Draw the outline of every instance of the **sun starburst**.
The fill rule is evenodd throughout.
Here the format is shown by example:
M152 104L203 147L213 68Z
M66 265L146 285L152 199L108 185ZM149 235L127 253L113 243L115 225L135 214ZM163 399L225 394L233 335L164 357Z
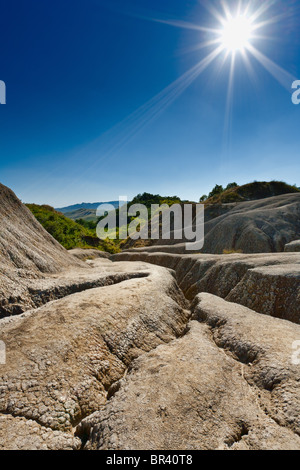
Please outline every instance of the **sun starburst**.
M272 6L276 6L277 0L247 0L230 1L231 9L229 5L229 0L222 0L218 2L220 9L216 8L217 2L204 0L203 4L214 19L215 25L187 22L180 20L173 20L142 17L143 20L153 21L170 26L192 30L199 34L203 35L203 41L198 43L188 50L200 50L203 57L189 69L155 96L106 133L94 141L88 148L84 147L78 158L84 155L84 159L90 152L92 160L86 167L86 171L117 153L147 125L162 114L197 78L215 62L219 62L219 71L229 61L229 69L224 126L224 146L227 147L230 140L230 132L233 107L234 85L236 68L243 62L250 75L255 78L255 68L253 62L253 58L262 66L283 86L290 91L295 78L259 50L261 43L267 36L265 29L285 19L286 12L272 14ZM101 156L96 161L93 156L97 150L98 154L101 147ZM208 50L207 54L203 54L204 49ZM239 55L243 61L237 60ZM231 8L234 2L236 8Z
M249 58L252 56L275 78L283 85L290 90L292 76L281 68L270 59L263 55L257 47L262 38L267 39L267 36L263 34L265 28L279 22L285 18L286 13L285 11L281 14L272 14L272 8L276 4L276 0L266 0L262 3L255 0L247 1L239 0L230 3L234 3L235 7L230 8L228 0L220 0L219 4L221 8L216 8L216 3L210 2L203 3L215 20L215 26L196 24L179 20L154 20L166 24L176 27L195 30L205 34L206 40L197 44L191 50L210 48L215 47L214 52L214 60L218 60L221 55L226 59L230 56L236 56L238 52L243 58L248 69L249 67ZM201 62L206 60L205 56Z
M250 43L253 27L251 20L245 16L239 15L238 16L229 18L225 23L223 29L220 34L220 42L225 49L230 52L243 51L247 48Z
M215 25L186 22L182 20L169 20L157 19L153 20L172 26L197 31L206 38L189 49L191 51L209 49L208 53L193 67L162 92L164 102L168 99L168 105L176 98L202 73L214 62L219 62L219 72L230 59L225 116L225 134L229 134L230 123L233 106L234 84L236 69L241 66L241 60L235 60L240 56L251 78L255 78L255 60L283 86L291 92L291 85L295 78L265 55L259 49L262 41L268 39L267 33L270 31L270 27L286 18L286 10L278 15L278 0L266 0L262 2L258 0L239 0L233 1L221 0L218 2L220 8L216 8L217 2L201 2L215 20ZM156 106L160 107L160 99Z

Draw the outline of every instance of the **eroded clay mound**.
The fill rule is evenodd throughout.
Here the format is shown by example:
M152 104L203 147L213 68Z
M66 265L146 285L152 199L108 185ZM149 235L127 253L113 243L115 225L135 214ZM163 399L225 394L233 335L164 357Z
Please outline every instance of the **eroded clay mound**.
M0 449L41 448L75 448L81 445L81 440L74 435L76 427L81 420L92 413L103 409L109 396L113 395L134 359L147 352L184 334L189 315L184 297L180 292L173 275L166 269L138 263L110 263L117 272L127 274L128 279L113 285L91 289L68 296L21 315L0 320L1 339L6 345L6 364L0 366L0 414L1 418ZM97 260L104 263L106 268L107 260ZM135 275L139 277L131 279Z
M222 255L211 255L205 254L185 255L164 253L134 252L125 252L113 256L111 259L129 261L144 261L170 268L176 271L178 284L190 301L200 292L207 292L248 307L260 313L286 319L296 323L300 323L300 253L277 253L249 255L242 254Z
M80 265L80 261L72 256L49 234L43 228L26 207L21 202L10 189L0 184L0 316L11 313L20 313L28 306L26 288L29 279L43 278L43 274L57 272L67 267Z

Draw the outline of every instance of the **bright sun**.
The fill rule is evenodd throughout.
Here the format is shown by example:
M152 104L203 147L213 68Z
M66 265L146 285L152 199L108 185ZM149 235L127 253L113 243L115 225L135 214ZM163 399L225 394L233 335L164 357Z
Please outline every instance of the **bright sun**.
M253 28L251 20L244 16L230 17L224 24L224 28L221 32L220 39L222 46L229 52L243 51L249 44L251 39L251 35Z

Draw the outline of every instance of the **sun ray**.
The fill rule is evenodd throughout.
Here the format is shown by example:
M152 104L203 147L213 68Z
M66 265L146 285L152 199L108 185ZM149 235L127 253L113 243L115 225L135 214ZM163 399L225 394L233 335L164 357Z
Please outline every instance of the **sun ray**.
M229 133L231 128L232 108L234 86L234 77L236 58L236 54L240 53L250 76L255 79L254 71L247 54L249 52L266 68L273 77L286 87L290 87L291 75L286 72L257 50L251 43L251 38L258 38L258 36L252 35L252 31L262 28L266 25L279 20L280 16L274 17L256 24L255 20L261 17L271 7L274 2L270 1L260 7L254 12L250 12L251 1L247 3L246 7L242 10L242 1L238 2L235 14L232 13L226 1L222 0L221 3L225 16L220 13L211 5L206 7L223 27L232 26L231 22L237 21L236 37L223 38L224 31L216 28L205 27L189 22L174 20L152 19L157 22L181 28L195 30L216 35L215 39L202 42L189 50L195 50L216 45L216 48L197 64L133 113L110 132L112 136L108 141L108 150L97 159L98 162L117 152L133 138L148 124L155 119L182 94L203 71L223 53L223 57L220 68L224 65L229 56L231 56L225 115L225 130ZM245 33L248 27L249 31Z
M76 154L71 156L70 160L75 158L84 161L83 173L88 172L93 168L99 169L101 163L115 155L151 122L162 114L214 61L220 69L230 60L224 124L224 141L229 149L233 111L233 101L235 77L235 71L237 64L237 55L241 56L249 75L255 80L254 70L250 61L250 57L254 57L256 61L268 71L281 85L290 90L294 77L262 53L251 42L260 39L264 36L255 32L260 32L266 27L282 20L288 14L269 16L268 20L264 16L274 4L274 0L265 0L258 8L253 9L253 2L249 0L247 4L241 0L237 3L235 9L230 9L228 0L221 0L220 4L222 8L219 12L216 7L209 2L204 1L203 5L216 21L216 27L204 26L200 24L179 20L169 20L143 17L142 19L202 33L206 38L191 50L201 50L212 46L212 51L208 53L194 66L114 127L87 146L82 147Z
M265 13L274 5L275 1L276 0L265 0L265 1L258 9L254 11L250 18L253 23L257 21L257 19L263 15Z
M212 4L208 2L204 2L203 5L203 6L220 24L223 24L224 18L221 14Z
M211 40L205 42L199 43L189 47L186 47L180 50L179 53L181 54L185 54L201 50L212 46L219 45L219 38Z
M223 144L223 153L229 152L230 146L230 140L232 124L232 118L233 96L234 74L236 55L234 52L231 56L231 59L229 75L227 92L226 105L224 125Z
M249 1L244 10L244 14L245 16L249 16L250 12L250 10L251 2Z
M155 18L151 18L150 20L155 22L164 24L184 29L196 30L199 31L212 33L216 33L219 31L216 29L201 26L193 23L180 20L166 20Z
M84 174L88 174L92 170L99 169L99 165L118 153L148 125L163 113L209 66L222 52L222 47L219 46L197 64L172 83L150 100L143 105L122 121L93 142L79 150L76 155L72 154L72 161L77 156L78 161L84 161L84 166L77 178L71 180L69 185L73 185L78 183ZM56 167L53 173L58 172Z
M248 45L247 49L253 56L272 76L285 88L290 91L291 89L291 84L295 78L289 73L266 56L253 46L252 45Z
M242 54L242 58L248 73L248 75L254 84L257 85L257 77L256 77L254 69L250 61L249 56L246 52L245 50Z
M287 14L280 14L282 15L277 15L272 17L267 20L262 21L259 23L253 23L253 30L261 29L261 28L274 24L278 23L288 16Z
M221 0L221 5L223 9L225 14L225 19L224 16L221 20L222 25L232 18L232 15L228 5L225 0Z

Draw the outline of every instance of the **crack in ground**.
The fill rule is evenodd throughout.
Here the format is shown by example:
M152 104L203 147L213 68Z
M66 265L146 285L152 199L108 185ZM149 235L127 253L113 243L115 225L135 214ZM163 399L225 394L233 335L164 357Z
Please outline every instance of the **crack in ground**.
M199 319L196 315L196 320L201 321L209 327L211 334L211 339L217 347L238 364L242 366L241 375L255 397L255 400L258 406L265 415L280 427L291 430L295 435L299 435L287 424L286 426L277 421L268 411L262 403L258 391L260 389L255 383L251 383L244 374L244 367L246 366L250 376L250 364L258 360L258 355L263 352L261 349L253 350L246 343L239 353L229 341L222 345L215 336L215 332L220 332L220 328L226 324L226 320L217 322L213 325L208 322L204 319ZM63 286L58 286L42 291L35 289L28 289L37 308L42 305L52 301L60 299L72 294L99 287L104 287L117 284L132 279L147 277L149 273L133 273L131 274L122 274L110 275L104 278L93 281L86 281L82 283ZM110 343L103 338L110 352L120 360L126 366L123 376L104 387L107 393L105 403L91 413L85 416L82 414L76 422L73 422L73 432L69 434L80 439L82 444L80 449L84 449L87 441L89 440L91 427L83 421L96 412L103 410L109 402L121 388L124 380L130 370L135 359L128 364L123 361ZM174 331L174 338L163 343L169 344L186 335L189 330L189 323L195 312L195 303L198 292L196 292L192 299L187 297L188 292L193 288L193 285L184 290L177 284L178 293L182 293L189 304L189 308L185 309L189 314L186 319L185 326L178 336ZM236 443L242 440L244 436L248 435L251 427L243 422L237 423L239 429L236 436L229 438L224 444L230 448ZM264 386L263 389L270 393L279 382L270 387ZM0 412L0 414L30 419L21 415L16 416L7 412ZM141 354L139 358L154 351L160 344L152 349ZM37 420L29 419L45 428L46 426ZM177 271L174 268L175 277L178 281ZM186 279L186 274L180 284Z
M53 286L47 289L41 289L28 287L27 290L33 307L24 309L21 305L13 305L9 304L5 307L0 305L0 320L12 316L17 316L27 312L27 311L36 309L50 302L61 299L73 294L83 292L95 288L105 287L118 284L132 279L145 278L149 276L149 273L145 273L141 272L141 273L114 274L91 281L85 281L77 283Z
M121 388L126 377L132 368L135 358L127 365L125 363L118 355L113 349L113 346L104 338L103 338L110 352L121 360L121 361L126 367L123 376L110 384L106 388L107 394L106 399L106 403L101 406L101 409L105 408L107 404L115 395ZM91 416L96 412L101 410L94 410L93 412L86 416L81 419L78 423L73 433L74 437L78 437L82 443L81 450L83 450L90 436L90 431L91 429L87 423L84 423L84 420ZM144 356L154 352L157 348L163 344L170 344L175 341L185 336L189 331L188 325L192 316L191 308L185 308L184 311L189 313L186 320L185 325L181 333L176 335L174 331L174 337L169 341L165 341L161 338L162 343L159 344L150 350L143 353L138 358L144 357ZM181 288L177 285L178 293L182 293L184 297L187 301L187 306L191 307L191 302L187 300Z
M202 319L201 321L208 325L211 333L211 339L214 344L235 362L241 366L241 370L240 374L243 379L251 391L258 407L268 419L272 420L276 425L284 429L288 429L298 436L299 435L293 428L288 425L283 425L276 417L271 415L266 406L262 403L259 391L261 390L255 383L251 383L245 376L244 370L245 366L251 377L250 366L256 361L258 361L258 356L265 352L259 348L253 349L253 344L245 344L240 351L235 350L233 345L228 342L222 346L215 337L215 332L227 323L226 321L220 321L213 325ZM180 287L188 275L186 274L179 285L178 280L177 268L173 269L177 283L178 292L183 294L189 305L188 309L189 313L185 327L180 335L174 335L174 337L167 345L186 335L189 330L189 323L194 314L196 298L199 292L195 292L192 299L190 295L192 286L184 290ZM228 448L232 447L243 439L243 437L248 435L251 429L250 425L244 422L237 422L238 429L236 435L229 438L224 443ZM107 390L107 400L101 409L105 409L108 402L121 389L123 382L131 368L134 361L132 361L125 370L124 376L111 384ZM83 419L75 429L74 436L81 440L83 450L90 437L91 426L87 423L82 423ZM281 382L278 380L271 384L264 384L262 388L271 394L272 390ZM159 345L149 351L145 352L142 356L153 352ZM88 418L87 415L84 419Z
M239 355L232 345L229 342L224 345L220 344L215 336L215 331L219 331L221 327L225 325L228 322L224 319L217 324L212 325L204 320L201 321L209 327L211 339L218 348L222 350L225 354L237 363L241 365L241 376L255 396L255 400L257 405L263 413L277 425L284 429L288 429L293 432L296 436L300 436L300 433L294 430L293 427L288 424L284 425L274 416L271 413L263 403L261 403L261 398L258 391L263 389L269 393L271 399L271 395L276 385L278 385L284 380L275 380L270 384L264 384L261 389L255 382L255 379L251 375L250 367L256 360L258 363L258 355L264 352L257 350L259 351L254 352L250 349L246 355ZM247 379L244 373L244 366L249 371L249 375L252 379L254 383ZM231 349L225 349L227 345ZM250 430L249 428L247 434Z

